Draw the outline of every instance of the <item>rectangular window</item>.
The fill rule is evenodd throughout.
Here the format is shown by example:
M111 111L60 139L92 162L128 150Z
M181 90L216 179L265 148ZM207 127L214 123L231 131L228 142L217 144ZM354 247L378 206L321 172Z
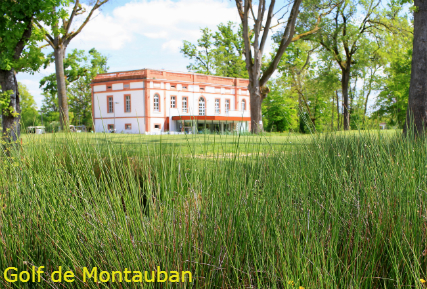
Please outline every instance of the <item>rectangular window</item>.
M220 99L215 99L215 112L216 114L220 114Z
M171 96L171 108L175 108L176 106L176 96Z
M177 87L175 85L171 85L171 88L175 89Z
M125 100L125 112L131 112L131 97L130 95L126 95L124 96Z
M243 99L241 103L242 111L245 111L246 109L246 101L244 100Z
M107 96L107 112L109 113L113 113L114 111L114 109L113 96Z
M159 104L160 100L160 96L157 94L155 94L154 97L153 105L154 111L158 112L160 111L159 108L160 108Z
M226 99L225 104L225 113L228 113L230 109L230 100L228 99Z
M130 84L124 84L124 87L125 89L130 88Z
M182 111L183 113L187 113L188 112L187 101L187 97L183 97L182 102Z
M114 131L114 124L108 124L108 130L110 131Z
M205 115L205 99L202 97L200 97L199 102L199 115L201 115L201 116Z
M154 127L156 129L160 129L160 124L155 124Z
M125 130L131 130L132 129L132 125L130 123L126 123L128 124L125 124Z
M107 85L107 90L111 90L112 89L112 85Z

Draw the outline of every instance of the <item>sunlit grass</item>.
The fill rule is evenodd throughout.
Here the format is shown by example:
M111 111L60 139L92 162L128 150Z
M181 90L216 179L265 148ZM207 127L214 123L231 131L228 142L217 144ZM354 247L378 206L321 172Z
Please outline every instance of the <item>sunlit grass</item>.
M426 245L427 149L425 140L407 141L397 132L377 132L371 131L308 136L278 135L256 136L132 136L116 134L64 134L23 137L23 148L13 152L12 157L0 156L1 223L0 274L10 265L26 271L33 266L45 266L46 273L57 269L59 265L76 273L76 282L64 284L53 284L47 274L40 284L0 282L2 288L99 288L300 288L400 288L406 286L423 289L421 279L426 279ZM81 267L96 267L105 271L122 271L126 268L151 271L160 266L162 270L192 271L194 282L173 283L82 283Z

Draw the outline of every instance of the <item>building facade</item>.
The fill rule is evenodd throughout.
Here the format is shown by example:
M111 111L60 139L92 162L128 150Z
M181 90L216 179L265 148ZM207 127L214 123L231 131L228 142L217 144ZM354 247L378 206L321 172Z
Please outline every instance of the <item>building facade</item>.
M143 69L141 70L100 74L92 81L92 111L95 132L106 132L114 130L118 133L136 133L157 134L165 132L175 133L180 132L194 133L206 130L219 132L234 131L250 131L250 98L247 88L249 81L245 79L221 77L192 73L185 73L162 70Z

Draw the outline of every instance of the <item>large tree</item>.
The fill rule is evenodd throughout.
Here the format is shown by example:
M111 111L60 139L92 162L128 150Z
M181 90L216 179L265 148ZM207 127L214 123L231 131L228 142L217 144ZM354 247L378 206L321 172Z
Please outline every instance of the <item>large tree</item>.
M239 15L241 20L244 45L244 53L249 79L248 89L250 93L251 107L251 132L256 133L263 131L261 102L267 97L269 90L267 86L267 82L276 70L283 54L291 42L301 39L318 31L322 17L329 13L328 8L333 4L326 5L322 5L321 0L305 1L303 6L301 0L293 0L286 4L276 6L276 0L270 0L268 5L267 0L259 0L256 6L251 0L235 0ZM280 40L279 46L268 65L262 70L264 50L271 29L276 26L281 27ZM304 21L297 21L301 8L303 11L303 17L299 17ZM278 19L278 24L273 23L274 18ZM254 22L253 29L250 28L250 22ZM288 19L282 24L282 19ZM299 34L295 35L298 29ZM289 7L290 11L286 12ZM284 13L280 17L280 13ZM280 26L284 23L284 27Z
M107 2L109 0L96 0L93 6L89 8L88 14L80 0L71 0L72 8L67 5L55 7L52 12L55 17L55 21L50 26L50 31L49 31L43 27L42 23L37 22L37 26L44 31L45 41L53 48L54 52L58 101L60 113L60 120L61 128L64 129L64 127L69 121L68 101L65 75L64 70L64 60L66 56L66 50L71 40L77 36L89 22L94 12ZM84 19L81 25L75 30L72 29L72 25L75 18L80 15L84 15ZM71 13L68 13L68 8L71 8Z
M0 5L0 82L2 92L0 95L0 102L2 117L2 132L4 139L7 143L13 142L18 139L20 132L20 98L16 73L20 71L32 72L37 70L42 64L43 56L37 44L38 34L33 32L33 23L35 20L50 23L51 18L49 12L55 6L60 4L59 0L46 0L42 1L24 0L1 0Z
M92 122L91 89L90 84L97 74L104 73L108 71L107 61L107 57L98 52L94 47L87 53L83 50L74 49L71 53L68 53L64 61L64 72L67 88L68 86L69 110L70 123L77 125L83 124L87 126L92 126ZM59 111L51 100L58 94L56 74L54 73L41 79L40 86L43 89L46 103L41 109L50 116L45 118L54 121L60 120L51 118L57 115L51 113ZM54 55L50 54L45 63L46 66L54 61ZM73 123L72 119L73 117L75 122Z
M379 42L375 41L379 31L383 26L379 17L379 12L378 7L382 0L343 0L334 10L331 16L323 21L321 32L311 38L322 45L324 49L330 53L341 70L341 90L344 110L343 115L344 119L343 124L345 130L350 129L350 108L349 93L353 66L360 63L366 54L366 47L372 46L371 41L378 46Z
M426 44L427 38L427 1L423 0L414 0L414 30L412 56L411 75L409 91L408 107L406 117L406 123L403 131L405 135L410 131L413 130L416 135L426 132L427 120L427 83L426 79L427 71L427 48ZM411 3L411 0L401 0L402 3Z

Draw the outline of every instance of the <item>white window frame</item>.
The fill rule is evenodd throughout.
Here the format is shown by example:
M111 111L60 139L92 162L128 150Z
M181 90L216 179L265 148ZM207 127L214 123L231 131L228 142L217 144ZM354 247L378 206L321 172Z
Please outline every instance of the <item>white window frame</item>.
M215 112L216 114L220 114L220 99L215 99Z
M200 116L204 116L206 112L206 100L202 97L200 97L199 100L199 114Z
M125 98L125 112L131 112L131 97L130 95L126 95Z
M108 101L108 113L114 113L114 105L113 96L109 96L107 97Z
M153 111L158 112L160 111L160 96L157 94L155 94L153 98Z
M188 106L188 101L187 97L183 97L182 100L182 111L185 113L189 112L188 111L187 104Z
M171 108L176 108L176 96L171 96Z

